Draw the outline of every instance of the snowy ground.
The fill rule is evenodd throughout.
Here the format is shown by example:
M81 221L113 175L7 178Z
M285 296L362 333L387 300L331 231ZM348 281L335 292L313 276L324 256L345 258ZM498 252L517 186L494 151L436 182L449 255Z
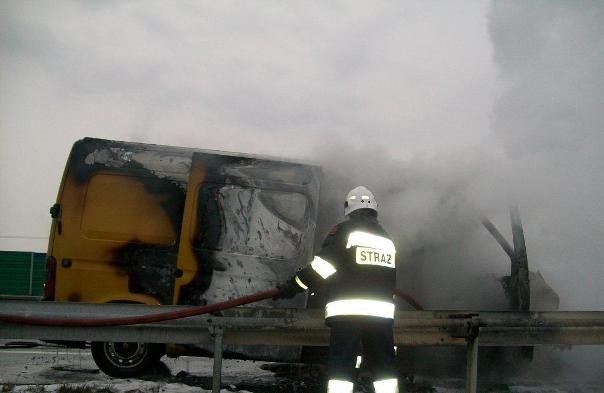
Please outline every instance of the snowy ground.
M162 358L162 362L166 367L157 371L146 380L123 380L110 377L100 371L95 364L88 349L70 349L47 345L40 345L29 348L10 344L0 341L0 386L15 385L15 391L24 391L28 385L44 385L47 391L56 391L62 384L79 385L84 384L90 387L110 386L115 392L132 392L138 390L145 392L207 392L211 390L213 359L192 357L181 357L177 359ZM264 362L256 362L224 359L223 364L223 392L235 391L246 392L237 388L234 382L249 382L275 379L274 374L261 368ZM180 379L184 382L173 382ZM206 385L206 389L198 386Z
M176 359L162 358L164 366L146 379L118 379L112 378L99 371L91 357L89 350L69 349L32 342L31 348L24 345L16 346L7 340L0 340L0 391L4 393L12 391L17 392L58 392L64 386L74 387L85 386L93 391L108 387L115 393L170 393L175 392L198 393L211 392L213 360L207 358L183 357ZM285 377L283 372L274 373L275 369L287 372L288 366L280 366L273 363L233 360L224 359L223 364L223 387L221 392L278 392L315 393L323 390L320 383L322 377L319 371L302 373L291 372ZM481 392L550 393L604 393L604 387L597 384L580 384L557 382L532 382L526 379L516 378L504 384L491 384L481 387ZM456 393L464 391L464 379L446 378L433 379L417 377L413 383L406 381L405 392ZM358 392L367 392L366 388L360 387Z

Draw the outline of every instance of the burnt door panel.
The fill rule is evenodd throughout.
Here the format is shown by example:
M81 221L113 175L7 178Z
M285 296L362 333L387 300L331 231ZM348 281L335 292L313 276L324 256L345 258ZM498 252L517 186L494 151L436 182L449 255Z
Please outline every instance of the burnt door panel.
M191 174L188 186L178 264L184 268L185 276L189 273L188 265L195 263L195 274L180 292L179 304L208 304L244 296L273 287L288 278L311 258L317 208L319 173L317 167L251 158L198 153L193 155ZM255 303L255 307L305 307L305 296L299 296L294 299L275 301L271 300ZM293 349L273 360L293 360L299 355L298 347ZM230 351L245 357L259 352L234 346Z

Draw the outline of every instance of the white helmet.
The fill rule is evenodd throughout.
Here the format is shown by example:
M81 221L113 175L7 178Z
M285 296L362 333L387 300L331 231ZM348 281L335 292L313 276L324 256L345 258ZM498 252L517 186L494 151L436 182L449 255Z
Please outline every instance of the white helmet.
M358 186L350 191L347 195L345 203L344 202L345 214L347 216L352 212L359 209L371 209L377 212L378 205L373 193L363 186Z

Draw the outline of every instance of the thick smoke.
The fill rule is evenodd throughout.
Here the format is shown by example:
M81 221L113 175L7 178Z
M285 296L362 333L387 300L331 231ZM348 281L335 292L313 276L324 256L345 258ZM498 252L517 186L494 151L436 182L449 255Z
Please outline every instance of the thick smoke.
M508 222L499 219L498 214L506 214L507 203L496 197L485 204L480 201L483 196L473 190L476 176L480 176L475 163L466 164L415 160L411 162L396 160L383 155L378 147L370 149L339 145L337 150L325 152L325 157L331 157L322 162L325 173L322 192L321 214L318 235L320 241L331 225L343 219L343 203L345 194L354 186L365 185L373 191L380 204L380 220L395 239L399 266L399 285L413 293L424 306L432 309L505 308L505 296L496 278L509 273L510 266L508 258L482 226L480 217L487 216L509 226Z
M413 292L428 308L477 309L502 309L507 305L497 278L509 273L509 259L481 225L481 217L491 218L511 242L508 209L513 203L519 205L526 236L530 270L539 271L560 296L560 308L564 310L602 310L604 306L604 175L604 23L604 4L597 2L493 2L489 11L489 31L501 83L501 92L492 111L492 134L482 149L433 159L397 160L383 154L378 147L338 146L320 153L325 171L319 238L342 217L342 199L350 188L362 184L372 189L381 203L381 220L396 239L400 264L399 285ZM527 374L551 378L553 371L560 378L602 380L602 370L594 369L593 361L602 356L602 348L584 347L562 352L548 348L537 350L534 364L527 366Z
M602 309L604 305L604 289L601 283L604 278L604 211L602 204L604 189L602 170L604 166L604 50L604 3L586 2L494 2L490 10L489 29L494 51L494 57L504 83L502 93L495 105L492 115L493 136L503 147L506 159L503 173L514 195L522 203L529 228L529 251L540 268L549 272L561 295L563 309Z
M562 309L604 310L604 212L602 201L604 197L604 111L604 3L593 1L565 2L497 2L492 3L489 15L489 28L495 60L505 87L492 112L492 126L496 139L503 147L507 163L504 169L516 197L525 206L524 215L528 231L529 260L543 272L559 293ZM593 378L603 383L604 373L596 366L604 355L602 348L574 348L571 353L542 356L531 370L548 370L571 379Z
M503 89L492 111L492 136L482 148L429 159L402 160L383 153L383 146L361 147L352 144L347 146L340 141L331 148L318 148L313 157L326 168L319 237L323 236L330 225L342 218L342 198L351 187L363 184L373 189L381 204L383 221L396 238L404 265L418 273L427 303L434 307L472 306L480 302L469 288L476 289L468 283L481 274L505 275L509 270L509 260L479 222L482 216L490 218L511 241L508 207L518 203L524 225L531 270L541 272L549 283L561 294L561 309L603 309L604 290L599 282L604 278L603 256L604 212L601 205L604 195L602 171L604 167L604 111L604 24L604 7L598 3L561 4L539 3L496 3L491 6L489 14L489 30ZM431 285L444 291L443 284L454 291L467 292L460 303L450 293L442 297L432 291Z

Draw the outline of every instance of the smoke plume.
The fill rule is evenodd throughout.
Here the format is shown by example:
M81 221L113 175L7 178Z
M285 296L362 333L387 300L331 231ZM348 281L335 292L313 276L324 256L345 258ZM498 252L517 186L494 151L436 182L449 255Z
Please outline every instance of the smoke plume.
M319 236L324 235L330 225L341 219L343 197L349 189L360 184L368 186L381 203L381 220L396 239L398 248L399 284L414 293L428 308L495 309L506 307L505 299L496 277L509 274L509 259L480 224L480 217L490 217L511 242L508 209L513 203L519 205L526 237L530 270L539 271L560 296L560 308L566 310L602 310L604 306L604 208L604 129L604 5L597 2L496 2L491 4L488 16L490 38L502 88L491 112L492 133L481 148L428 159L402 160L384 154L379 147L338 146L324 151L319 158L326 171ZM602 380L602 370L593 369L593 361L602 356L602 348L585 347L563 353L549 348L537 350L534 364L526 368L528 374L551 378L554 372L560 378Z

